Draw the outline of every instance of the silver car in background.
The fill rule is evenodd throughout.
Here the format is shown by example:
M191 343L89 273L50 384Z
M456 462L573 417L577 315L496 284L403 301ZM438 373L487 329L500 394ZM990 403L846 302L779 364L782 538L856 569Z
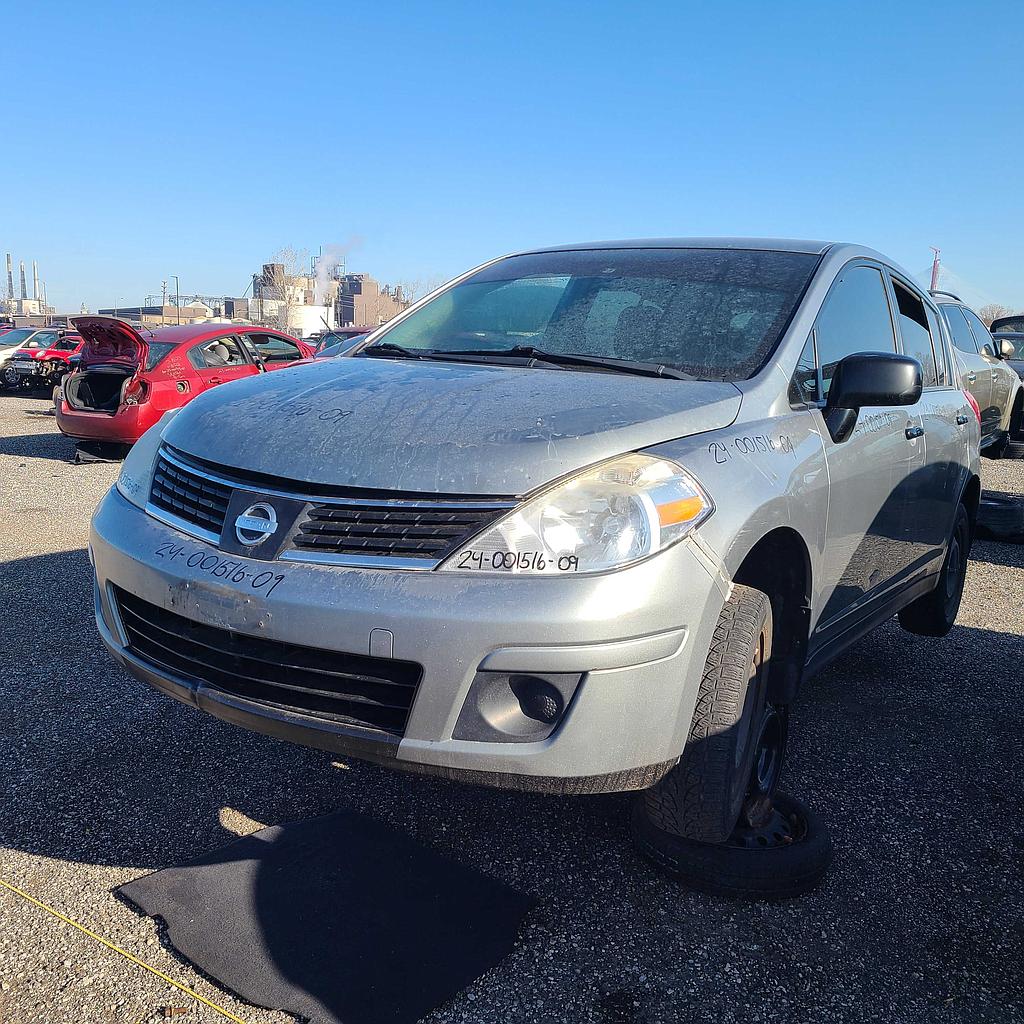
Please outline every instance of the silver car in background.
M934 290L930 293L942 313L951 336L964 390L973 397L978 407L981 421L981 451L986 457L999 458L1006 454L1011 438L1020 435L1024 413L1024 390L1018 373L1011 361L1016 353L1015 345L1008 339L994 336L973 310L952 293Z
M492 261L449 284L372 334L357 354L225 385L169 415L136 445L92 522L97 627L113 655L137 678L229 722L315 747L466 781L565 793L646 790L642 804L652 831L711 842L729 835L745 803L772 794L784 759L789 708L801 682L894 613L913 632L941 637L956 619L979 496L979 422L963 390L941 314L911 276L873 250L850 244L713 238L595 243L527 252Z

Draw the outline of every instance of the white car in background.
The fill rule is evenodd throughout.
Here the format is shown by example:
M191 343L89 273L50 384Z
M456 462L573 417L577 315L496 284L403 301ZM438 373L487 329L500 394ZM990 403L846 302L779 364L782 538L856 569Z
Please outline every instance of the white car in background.
M16 328L0 334L0 379L3 375L3 372L14 353L21 349L38 333L45 328L28 327L24 328ZM17 383L17 377L13 382Z

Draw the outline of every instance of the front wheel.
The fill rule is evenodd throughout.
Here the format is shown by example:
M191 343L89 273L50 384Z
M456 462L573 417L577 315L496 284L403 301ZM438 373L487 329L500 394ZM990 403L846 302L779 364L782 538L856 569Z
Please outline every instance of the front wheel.
M949 633L956 619L960 605L966 576L967 562L971 544L971 525L966 509L961 503L957 509L954 525L937 585L933 590L919 598L898 613L901 626L909 632L922 636L941 637Z
M654 828L668 834L711 843L724 841L733 831L745 801L770 799L779 779L785 754L787 729L786 710L768 702L767 695L773 631L772 606L766 594L752 588L736 584L718 619L704 670L687 744L678 763L655 787L642 793L640 811Z
M20 375L16 367L6 366L0 374L0 381L5 387L12 388L18 387L20 380Z

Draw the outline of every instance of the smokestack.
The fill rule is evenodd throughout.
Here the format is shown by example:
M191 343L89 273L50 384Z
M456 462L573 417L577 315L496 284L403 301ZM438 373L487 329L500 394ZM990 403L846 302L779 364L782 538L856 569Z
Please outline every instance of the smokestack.
M10 300L14 300L14 293L13 274L11 253L7 253L6 256L7 280L7 296Z
M33 299L38 300L40 299L39 277L38 274L37 263L34 259L32 262L33 280Z
M27 299L27 293L25 269L25 265L23 260L19 260L20 284L20 295L23 300Z

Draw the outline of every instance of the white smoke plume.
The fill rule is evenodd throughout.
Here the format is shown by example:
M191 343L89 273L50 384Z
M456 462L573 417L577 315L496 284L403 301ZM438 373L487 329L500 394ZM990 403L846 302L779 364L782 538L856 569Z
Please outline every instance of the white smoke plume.
M329 291L329 284L333 277L338 266L346 263L348 254L361 245L362 239L354 236L341 244L330 244L322 247L322 251L317 258L314 291L314 299L317 304L326 304Z

